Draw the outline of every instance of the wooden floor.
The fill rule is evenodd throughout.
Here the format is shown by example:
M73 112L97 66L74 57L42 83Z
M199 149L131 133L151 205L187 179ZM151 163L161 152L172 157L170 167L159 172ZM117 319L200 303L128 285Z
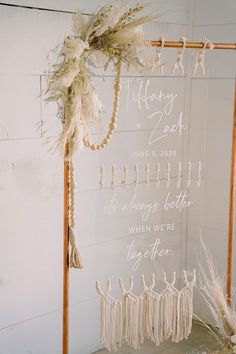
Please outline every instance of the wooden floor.
M206 329L199 325L194 324L192 333L187 340L185 340L177 344L175 343L167 342L163 343L158 347L154 345L151 342L147 341L142 345L140 350L135 350L128 346L124 346L118 351L115 353L122 354L132 354L136 353L143 354L200 354L206 354L210 353L213 354L220 353L224 353L221 351L217 351L217 344L215 338L211 335L210 335ZM110 353L104 349L95 353L99 354L105 354Z

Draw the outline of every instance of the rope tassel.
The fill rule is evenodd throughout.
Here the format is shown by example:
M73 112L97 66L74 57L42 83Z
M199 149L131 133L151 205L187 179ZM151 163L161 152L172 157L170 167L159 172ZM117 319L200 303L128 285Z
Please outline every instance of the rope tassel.
M70 251L69 264L71 268L77 268L81 269L83 268L83 264L81 256L77 245L75 229L74 228L70 226L69 229L69 235L70 247Z
M81 256L78 247L76 237L75 211L75 190L76 190L74 161L71 158L69 165L69 233L70 251L69 264L71 268L77 268L81 269L83 268L83 264Z

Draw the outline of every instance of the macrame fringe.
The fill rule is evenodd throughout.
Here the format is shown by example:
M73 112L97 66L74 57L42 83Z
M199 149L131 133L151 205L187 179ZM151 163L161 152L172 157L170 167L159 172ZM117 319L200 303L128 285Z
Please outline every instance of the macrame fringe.
M117 351L120 346L125 343L138 350L146 338L150 340L157 346L166 339L176 343L188 337L191 332L192 327L193 309L193 288L196 281L196 273L194 269L192 280L188 281L186 272L184 272L184 279L185 285L181 290L175 289L176 276L174 272L173 281L169 283L166 279L166 275L164 275L164 279L166 286L159 294L153 290L155 283L155 275L153 277L151 286L147 286L142 276L142 281L144 292L140 295L136 295L132 292L133 286L133 279L131 276L129 288L126 290L120 278L119 280L120 287L122 294L121 298L117 300L111 296L111 284L108 280L106 291L102 291L98 281L96 283L96 287L98 292L101 297L100 306L100 335L101 343L110 351Z

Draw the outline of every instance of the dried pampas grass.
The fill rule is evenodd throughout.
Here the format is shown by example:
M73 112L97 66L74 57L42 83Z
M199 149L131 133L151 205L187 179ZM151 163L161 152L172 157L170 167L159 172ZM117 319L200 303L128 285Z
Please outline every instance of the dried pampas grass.
M118 66L117 64L120 60L129 70L146 73L153 66L149 59L145 58L143 52L145 44L144 36L142 25L154 19L155 16L144 14L145 7L139 3L129 8L127 0L117 0L103 7L87 19L78 11L73 18L73 28L74 34L65 39L62 47L59 47L58 62L54 67L48 82L48 101L56 101L58 104L58 114L63 124L63 131L58 140L58 144L64 151L66 143L70 146L65 158L69 159L79 150L84 146L91 147L90 144L85 144L89 137L90 123L100 123L100 114L102 111L102 104L91 82L91 67L95 65L98 59L100 65L106 70L109 64L113 63L116 70ZM120 85L116 89L114 101L114 106L119 95ZM100 144L99 148L104 147L106 144ZM109 141L111 134L107 134ZM121 75L117 71L116 76ZM116 77L118 83L120 79Z
M225 293L225 288L224 283L218 273L212 257L210 252L205 245L201 238L201 248L204 256L201 262L198 258L198 263L200 274L201 281L200 285L200 289L201 293L213 316L217 330L216 335L218 339L223 345L227 349L233 347L232 338L236 333L236 315L235 311L233 307L231 308L227 303L227 297ZM203 324L205 323L201 321Z

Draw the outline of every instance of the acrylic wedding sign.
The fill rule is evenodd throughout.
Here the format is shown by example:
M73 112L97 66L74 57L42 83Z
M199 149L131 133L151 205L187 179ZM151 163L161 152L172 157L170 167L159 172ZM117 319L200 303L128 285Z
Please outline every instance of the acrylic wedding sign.
M107 314L111 309L105 309L112 300L110 296L119 298L120 291L117 278L121 277L127 282L131 275L134 279L135 293L142 294L143 288L139 277L144 276L147 283L151 281L152 274L155 273L155 279L159 281L159 288L163 290L163 277L165 273L172 279L175 272L182 278L182 272L185 267L183 253L184 226L186 222L186 213L195 206L195 202L189 193L190 188L199 191L201 187L202 169L201 156L193 160L185 158L184 151L184 145L187 140L189 118L185 116L184 98L185 94L185 78L123 77L119 124L108 149L97 152L97 161L93 181L97 184L92 188L97 190L96 197L95 223L94 227L97 242L101 243L101 252L97 277L102 285L98 290L102 300L101 306ZM174 336L175 330L170 328L163 334L157 333L155 339L143 329L137 330L141 327L133 318L128 321L136 330L134 337L127 333L123 337L114 330L116 334L106 333L105 328L114 327L108 318L101 316L101 339L103 345L110 350L115 350L123 343L128 343L137 349L142 342L141 337L148 338L159 344L173 335L177 342L187 337L191 330L190 324L186 325L186 333ZM97 80L97 89L101 88L101 97L108 109L110 98L107 94L112 81L111 77ZM111 280L112 291L109 296L104 293L107 279ZM186 323L192 323L192 304L190 299L189 308L190 313ZM173 284L181 289L184 283L178 278ZM114 311L121 311L119 301L113 304ZM91 201L88 199L79 207L87 209ZM164 317L161 322L156 324L157 328L166 326ZM158 299L158 304L163 310L164 306ZM182 303L188 303L186 298ZM179 298L175 292L175 299Z
M117 254L120 259L113 263L117 267L122 275L122 268L126 269L124 274L150 271L155 268L161 274L164 270L171 271L179 269L179 264L181 257L181 230L187 210L194 208L194 202L189 195L189 187L199 188L201 184L201 156L192 161L184 161L183 143L188 131L188 121L184 115L184 78L163 78L123 77L122 82L122 96L120 108L120 119L117 132L114 136L109 149L98 152L96 177L97 187L100 191L97 196L96 225L97 238L101 241L105 241L118 250ZM106 78L102 82L102 88L107 94L112 79ZM109 109L109 97L102 96Z

